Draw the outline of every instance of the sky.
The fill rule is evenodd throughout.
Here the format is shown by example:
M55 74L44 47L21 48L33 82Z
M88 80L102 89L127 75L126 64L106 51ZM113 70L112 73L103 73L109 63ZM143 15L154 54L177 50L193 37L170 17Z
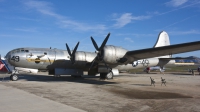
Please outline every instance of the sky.
M110 31L111 35L106 45L120 46L128 50L135 50L149 48L153 47L157 39L159 33L163 30L167 32L170 38L170 44L176 44L196 41L200 41L200 0L153 0L149 1L145 0L58 0L0 0L0 55L5 56L8 51L17 48L27 47L48 48L54 48L66 50L66 42L72 50L78 41L80 43L77 51L85 51L94 52L95 50L90 38L92 35L99 47L107 35ZM189 56L195 56L200 57L200 51L194 51L196 52L191 52L173 55L176 56L180 56L184 57Z

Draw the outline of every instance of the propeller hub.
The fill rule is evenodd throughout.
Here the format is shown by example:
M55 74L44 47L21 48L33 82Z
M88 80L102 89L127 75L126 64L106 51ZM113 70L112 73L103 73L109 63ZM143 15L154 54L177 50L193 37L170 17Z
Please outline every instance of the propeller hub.
M100 53L98 52L100 51L95 51L96 54Z
M78 48L79 42L78 42L75 47L73 51L71 52L66 42L66 46L69 56L66 57L70 58L70 60L72 63L73 65L75 62L75 56L77 48Z
M93 38L92 36L91 38L92 42L96 50L95 52L97 55L92 62L91 67L90 65L89 71L91 69L95 61L100 61L104 63L107 68L108 68L107 64L106 63L103 58L104 58L104 48L109 38L110 34L109 32L108 34L104 40L100 47L99 48L97 44Z

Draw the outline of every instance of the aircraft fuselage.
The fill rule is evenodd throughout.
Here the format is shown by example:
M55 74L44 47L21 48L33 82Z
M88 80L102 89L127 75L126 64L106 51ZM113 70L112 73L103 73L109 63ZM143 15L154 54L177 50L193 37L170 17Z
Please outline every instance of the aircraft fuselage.
M20 48L10 51L6 56L6 58L11 65L16 67L20 67L38 69L45 69L64 68L84 68L82 67L86 66L87 62L91 62L95 57L96 55L95 53L87 52L82 52L80 51L76 53L79 54L85 54L83 55L77 55L76 59L82 61L78 61L74 64L71 63L69 54L64 50L55 49L41 48ZM85 57L82 56L86 55L85 56Z
M35 69L44 70L48 70L58 68L71 69L75 68L76 69L88 70L90 66L89 63L91 63L93 61L97 54L92 52L88 52L78 51L76 53L76 63L72 64L70 60L70 56L66 50L53 49L43 48L17 48L19 49L15 49L7 53L6 58L11 65L17 67L31 68ZM119 71L135 69L139 68L143 68L149 66L155 66L159 65L159 59L157 58L151 58L147 59L144 59L135 61L132 63L124 65L123 63L122 65L116 64L109 64L109 67L118 69ZM172 64L174 63L172 62L171 62Z

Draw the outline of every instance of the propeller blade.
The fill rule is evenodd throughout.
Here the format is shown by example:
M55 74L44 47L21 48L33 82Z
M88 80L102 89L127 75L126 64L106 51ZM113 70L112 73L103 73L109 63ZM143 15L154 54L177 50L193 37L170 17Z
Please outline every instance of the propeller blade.
M89 70L91 70L91 68L92 68L95 61L97 57L97 55L92 62L91 66L90 66Z
M1 59L1 53L0 55L0 61Z
M79 42L78 42L74 49L72 53L72 56L75 56L75 53L79 45Z
M66 42L66 47L69 55L72 56L72 55L67 43Z
M104 46L105 46L110 35L110 33L108 33L108 34L104 40L100 48L98 49L101 50L102 50Z
M101 45L99 49L98 46L92 36L91 37L92 42L96 50L99 51L103 50L103 49L105 46L109 38L110 34L109 32L108 34ZM108 70L109 70L109 68L105 61L103 60L105 59L101 59L101 54L102 56L101 52L98 52L96 57L95 58L92 62L91 67L90 65L89 71L93 66L93 65L96 60L96 59L103 62Z
M75 54L79 45L79 42L78 42L75 47L72 53L71 53L70 49L67 44L66 42L66 47L68 52L70 56L70 60L73 65L75 62Z
M75 59L73 58L71 58L71 63L74 64L75 63Z
M92 36L91 35L91 39L94 46L97 51L99 51L98 45L96 43Z

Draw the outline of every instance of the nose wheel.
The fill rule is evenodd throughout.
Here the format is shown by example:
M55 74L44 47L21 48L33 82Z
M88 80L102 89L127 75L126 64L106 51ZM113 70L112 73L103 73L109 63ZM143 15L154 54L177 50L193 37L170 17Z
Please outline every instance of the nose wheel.
M10 80L13 81L17 81L19 77L18 78L19 71L15 69L13 70L12 71L12 72L10 76Z
M11 74L10 79L10 80L15 81L19 80L18 79L18 75L14 74Z

